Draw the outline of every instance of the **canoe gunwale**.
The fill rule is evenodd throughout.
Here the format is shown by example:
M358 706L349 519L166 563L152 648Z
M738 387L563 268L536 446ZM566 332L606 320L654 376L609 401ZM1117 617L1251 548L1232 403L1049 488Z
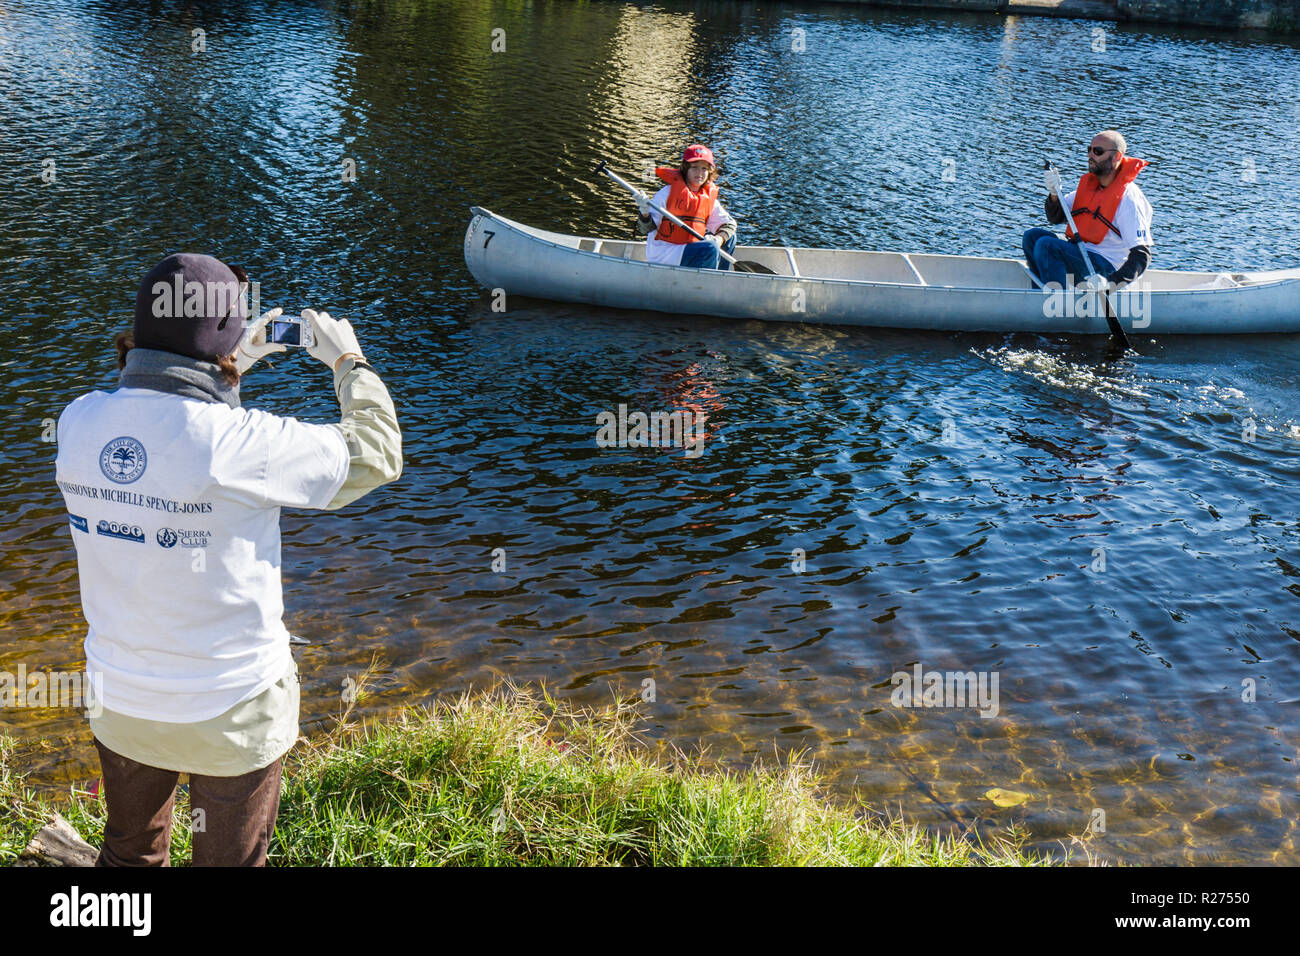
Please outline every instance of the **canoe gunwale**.
M996 292L1000 294L1027 293L1042 296L1042 289L1032 287L1027 289L972 285L940 284L926 281L910 260L911 254L887 250L842 250L853 252L879 252L902 256L921 282L896 282L880 279L852 279L799 275L743 273L732 270L720 271L720 275L746 276L767 280L775 279L860 286L875 286L904 289L939 289L956 292ZM471 206L471 211L477 216L489 219L515 231L531 241L546 244L566 254L576 254L606 263L610 261L623 262L664 270L698 272L696 268L630 259L576 247L548 237L568 238L563 234L524 225L479 206ZM1150 292L1161 296L1206 294L1217 295L1245 290L1268 288L1292 282L1300 282L1300 268L1286 270L1272 270L1262 273L1238 271L1230 274L1236 276L1268 275L1277 277L1259 281L1247 281L1231 287L1208 288L1154 289ZM787 253L830 251L811 247L779 246L737 246L734 256L740 260L745 249ZM963 256L932 253L923 253L927 256L986 262L1014 263L1027 273L1024 260L979 256ZM583 236L578 241L625 244L632 241ZM1209 276L1228 273L1213 273L1206 270L1203 274ZM1164 272L1174 272L1178 270L1158 270Z
M617 308L821 324L951 331L1037 332L1092 335L1107 333L1103 317L1072 312L1067 316L1048 312L1042 288L967 284L955 273L952 284L929 283L921 271L937 260L951 260L954 270L965 260L1028 273L1023 260L921 253L928 261L918 269L907 253L884 253L901 258L923 281L917 282L706 270L658 263L597 251L607 243L624 251L635 248L635 240L572 236L519 223L479 206L470 206L473 216L465 236L465 261L481 285L531 297ZM1242 282L1233 286L1154 289L1147 285L1124 287L1112 302L1134 334L1291 334L1300 328L1300 268L1256 273L1232 272L1229 277ZM803 250L790 246L741 246L734 253L739 260L760 252L780 261L800 252L857 252L861 250ZM500 243L493 251L470 244L485 223L514 235L509 254ZM776 308L775 299L791 296L794 289L805 289L811 311ZM628 265L662 272L666 278L659 282L632 280ZM1226 273L1183 272L1183 276L1212 278ZM862 297L876 289L884 299ZM709 272L707 285L697 281Z

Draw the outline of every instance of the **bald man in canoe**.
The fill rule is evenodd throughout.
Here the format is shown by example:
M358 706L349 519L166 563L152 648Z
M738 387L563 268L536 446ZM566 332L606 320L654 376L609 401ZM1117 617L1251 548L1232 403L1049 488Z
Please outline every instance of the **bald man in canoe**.
M1033 228L1024 233L1022 244L1028 269L1044 283L1065 287L1068 275L1081 284L1089 274L1078 239L1087 243L1088 254L1098 277L1095 284L1106 292L1135 279L1150 265L1152 250L1151 222L1153 209L1134 180L1148 162L1126 155L1126 139L1116 130L1105 130L1092 139L1088 152L1088 172L1083 175L1076 190L1060 197L1060 176L1053 168L1047 171L1048 196L1044 204L1048 222L1059 225L1067 220L1062 202L1067 203L1080 235L1067 227L1066 239L1062 239L1049 229Z

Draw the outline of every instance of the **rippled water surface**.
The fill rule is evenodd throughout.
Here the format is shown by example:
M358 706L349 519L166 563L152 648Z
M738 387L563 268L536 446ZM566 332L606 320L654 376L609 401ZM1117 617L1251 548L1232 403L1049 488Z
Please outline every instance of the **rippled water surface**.
M80 668L83 631L74 555L43 424L79 393L113 384L110 335L127 326L136 282L166 252L202 249L249 268L268 305L325 307L352 322L395 397L407 447L404 478L339 513L284 513L284 572L288 627L313 642L301 651L305 728L338 710L338 684L376 657L382 669L373 711L483 686L497 676L546 684L574 702L599 703L656 682L646 733L732 765L802 749L836 789L942 829L1027 827L1032 848L1057 851L1104 809L1106 830L1090 842L1102 859L1142 862L1300 862L1297 731L1300 727L1299 337L1139 340L1139 355L1106 363L1101 342L1055 337L925 334L677 317L518 301L495 313L460 258L471 203L550 229L626 238L633 213L616 189L590 172L599 156L630 173L699 139L716 147L744 241L1010 256L1040 215L1043 155L1079 174L1088 137L1114 123L1152 164L1142 183L1155 208L1156 261L1164 267L1258 269L1300 266L1295 199L1300 193L1300 49L1269 38L1107 26L1101 51L1088 22L895 12L828 5L429 2L178 4L0 2L0 287L5 315L0 666ZM98 774L84 721L59 710L0 715L36 782L61 786ZM597 448L595 414L618 407L707 411L704 451ZM890 676L915 666L999 675L999 713L892 706ZM324 422L337 412L326 374L300 354L249 375L244 402ZM1006 809L985 797L993 786L1029 796Z

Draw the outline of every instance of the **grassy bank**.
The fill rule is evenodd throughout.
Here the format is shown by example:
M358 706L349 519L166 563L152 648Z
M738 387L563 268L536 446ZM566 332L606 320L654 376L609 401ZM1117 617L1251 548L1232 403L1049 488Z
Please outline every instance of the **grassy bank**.
M350 865L1025 865L1037 862L1010 843L982 849L824 800L809 767L797 762L735 774L698 771L682 754L670 759L654 757L633 734L637 711L628 703L575 712L536 692L500 688L429 708L408 709L385 721L356 727L345 713L332 733L295 748L286 764L282 803L268 864L289 866ZM0 739L0 865L10 865L47 817L52 806L24 791L12 764L14 741ZM60 811L94 847L101 842L104 808L98 798L76 791ZM189 863L188 808L178 799L172 858L175 866Z

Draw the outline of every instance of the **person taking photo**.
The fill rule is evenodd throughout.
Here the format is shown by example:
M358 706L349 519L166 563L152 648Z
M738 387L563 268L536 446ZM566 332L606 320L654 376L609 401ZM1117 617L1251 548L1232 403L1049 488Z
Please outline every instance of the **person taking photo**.
M210 256L185 253L168 256L145 276L136 295L133 331L117 337L119 388L82 395L65 407L57 422L56 481L64 497L76 551L82 606L88 629L84 644L88 674L100 693L101 714L90 719L108 808L100 866L168 866L174 792L180 772L189 774L194 865L263 866L279 808L282 758L298 737L299 685L283 615L279 519L281 507L336 510L402 474L401 436L390 394L364 356L350 323L308 309L302 313L315 340L306 351L330 369L342 416L337 424L313 424L241 406L239 380L257 360L286 346L267 342L266 330L281 309L247 323L246 275Z

